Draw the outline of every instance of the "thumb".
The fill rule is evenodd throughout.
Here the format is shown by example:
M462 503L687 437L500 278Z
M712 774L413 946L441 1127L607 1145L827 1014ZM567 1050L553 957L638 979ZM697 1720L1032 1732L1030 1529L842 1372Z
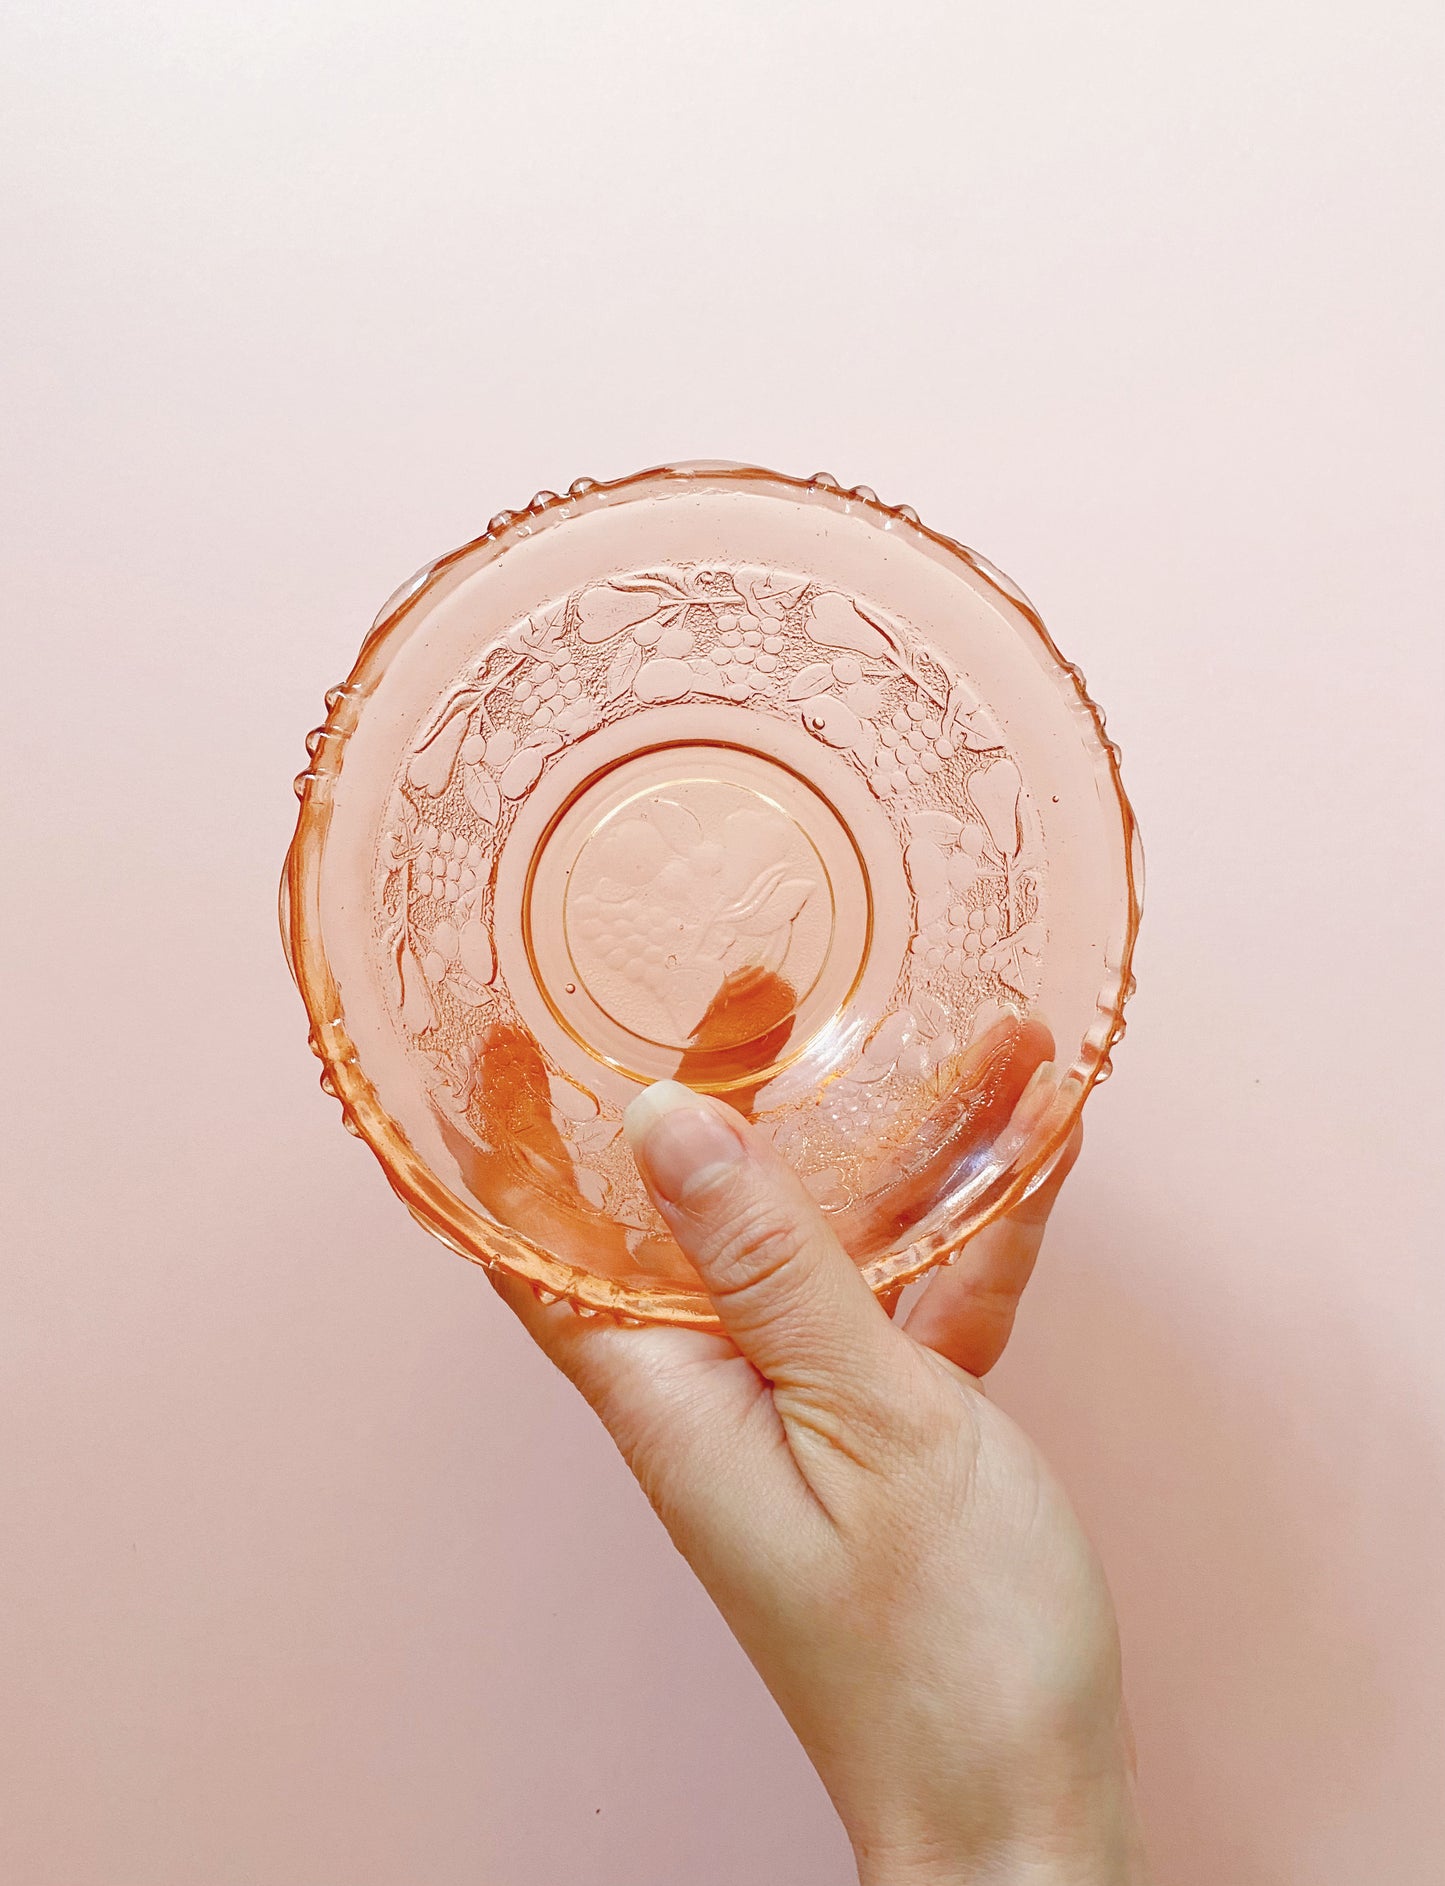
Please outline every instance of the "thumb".
M758 1134L733 1109L668 1080L648 1088L626 1111L624 1129L652 1197L685 1254L691 1259L730 1339L775 1387L801 1391L822 1405L846 1405L853 1398L871 1399L873 1388L895 1374L903 1341L801 1183Z

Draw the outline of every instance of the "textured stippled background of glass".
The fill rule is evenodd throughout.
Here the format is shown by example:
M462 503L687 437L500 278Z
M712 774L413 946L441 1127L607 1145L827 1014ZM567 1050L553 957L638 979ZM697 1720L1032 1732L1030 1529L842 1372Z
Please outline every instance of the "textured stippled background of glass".
M4 1040L0 1368L0 1877L41 1886L840 1886L849 1862L830 1808L761 1688L592 1421L463 1265L415 1233L319 1089L275 938L274 870L295 819L296 742L394 577L556 478L708 454L863 478L1016 570L1109 708L1150 850L1149 902L1130 1032L992 1391L1034 1431L1086 1512L1118 1593L1156 1871L1174 1886L1438 1886L1444 1276L1430 1184L1440 1148L1439 892L1426 823L1441 805L1439 718L1439 9L1434 0L992 6L769 0L548 5L8 0L0 27L4 513Z

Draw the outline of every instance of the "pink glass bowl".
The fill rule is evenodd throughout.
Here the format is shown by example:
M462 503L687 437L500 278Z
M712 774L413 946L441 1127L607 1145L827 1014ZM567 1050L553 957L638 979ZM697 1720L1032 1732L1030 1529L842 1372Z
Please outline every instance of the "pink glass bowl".
M1137 833L1102 716L1024 597L984 560L860 489L735 466L692 465L545 494L411 580L387 604L313 734L282 889L282 932L328 1090L420 1224L454 1249L589 1313L699 1325L715 1321L697 1278L649 1202L620 1134L622 1110L645 1083L670 1076L723 1097L753 1120L803 1176L873 1288L884 1296L957 1250L1048 1172L1121 1033L1143 882Z

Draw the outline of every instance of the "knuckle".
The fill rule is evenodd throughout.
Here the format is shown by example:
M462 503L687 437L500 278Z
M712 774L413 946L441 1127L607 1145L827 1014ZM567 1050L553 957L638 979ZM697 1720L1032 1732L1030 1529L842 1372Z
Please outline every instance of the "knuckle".
M782 1206L767 1199L751 1199L740 1202L717 1236L707 1267L708 1282L716 1294L732 1298L766 1291L771 1297L787 1291L788 1279L797 1272L808 1243L807 1229L794 1221Z

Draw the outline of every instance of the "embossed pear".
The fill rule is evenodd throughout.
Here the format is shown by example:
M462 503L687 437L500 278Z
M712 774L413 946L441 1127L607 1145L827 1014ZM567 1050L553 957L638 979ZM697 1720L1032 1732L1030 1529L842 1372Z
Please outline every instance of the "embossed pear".
M836 592L824 592L813 599L805 626L810 638L831 647L846 649L864 657L881 657L888 652L888 644L882 633L865 619L850 599Z
M489 932L486 925L477 917L473 917L462 928L457 938L456 951L462 966L475 982L485 987L492 983L495 973L495 957Z
M408 765L407 776L411 784L432 797L440 797L449 784L467 724L466 712L456 711L436 731L428 742L413 755Z
M1019 803L1021 784L1019 769L1011 759L1004 758L972 775L968 783L968 794L983 820L991 842L1001 855L1011 859L1018 853L1022 839L1019 817Z
M517 753L503 770L499 783L499 792L508 800L520 799L532 788L541 773L546 757L540 746L527 746Z
M400 951L397 962L400 985L399 1015L405 1028L413 1035L421 1034L434 1025L435 1012L426 984L421 965L409 944L404 944Z
M584 591L576 602L577 634L584 643L594 644L608 641L652 617L660 608L661 598L655 591L620 590L609 584L601 584Z
M803 723L807 729L831 746L855 751L865 760L871 759L876 749L876 735L872 726L860 720L850 707L835 695L828 693L813 696L800 704Z

